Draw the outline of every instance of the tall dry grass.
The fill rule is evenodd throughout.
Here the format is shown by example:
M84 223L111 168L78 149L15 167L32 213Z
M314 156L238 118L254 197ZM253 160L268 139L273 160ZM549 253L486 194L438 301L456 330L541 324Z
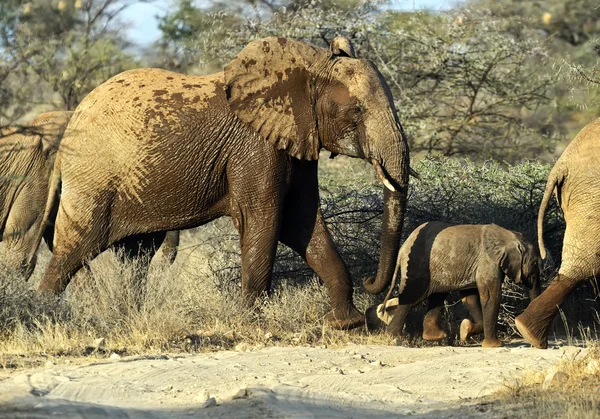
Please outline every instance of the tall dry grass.
M138 284L140 264L133 262L122 263L113 251L106 252L91 263L89 269L80 271L61 297L36 294L33 290L41 278L47 260L41 262L29 284L4 272L0 272L0 364L14 362L14 357L45 355L82 355L107 356L112 353L131 354L154 352L196 351L235 348L244 350L265 345L339 345L352 341L358 343L392 343L392 339L384 335L367 333L361 329L349 333L332 329L325 325L324 318L329 310L329 297L326 289L316 277L299 282L290 278L276 280L271 297L259 299L255 307L249 308L241 304L239 273L239 255L231 256L226 249L229 244L234 248L233 238L220 237L223 248L216 254L211 253L211 246L196 238L204 234L215 234L229 228L226 221L208 227L203 233L187 232L183 237L181 250L175 265L169 266L156 255L146 281ZM375 301L372 296L356 295L356 302L362 310ZM96 348L94 342L104 337L102 348Z
M105 252L75 277L65 293L60 298L39 295L33 291L41 279L50 255L47 250L40 250L38 267L28 284L0 266L0 357L10 358L43 354L98 355L168 351L192 351L267 345L332 345L348 343L393 343L392 338L360 329L350 332L334 331L323 323L329 309L329 298L325 288L304 261L284 246L279 247L273 274L273 295L258 302L256 307L248 308L240 304L240 263L238 235L229 219L224 218L197 229L184 232L177 260L173 266L166 266L157 255L148 277L142 284L135 283L140 266L133 263L120 263L114 252ZM405 235L422 222L435 219L458 223L473 222L492 222L533 235L525 229L534 222L548 166L528 162L505 172L496 164L475 165L467 161L429 160L415 166L423 178L412 185L406 222ZM325 160L319 170L323 212L336 242L355 280L355 303L363 310L383 299L365 294L361 285L362 279L377 269L383 203L381 189L370 166L358 159ZM524 289L506 282L500 320L506 337L510 336L512 319L527 303ZM456 344L459 321L468 313L452 299L447 304L444 316L444 326L450 337L441 344ZM412 311L407 321L407 336L402 344L421 345L420 330L424 310L422 306ZM559 249L562 225L554 208L549 249ZM591 302L577 295L572 298L578 310L589 314ZM573 316L566 305L567 332L584 316ZM103 337L103 348L96 348L95 341Z

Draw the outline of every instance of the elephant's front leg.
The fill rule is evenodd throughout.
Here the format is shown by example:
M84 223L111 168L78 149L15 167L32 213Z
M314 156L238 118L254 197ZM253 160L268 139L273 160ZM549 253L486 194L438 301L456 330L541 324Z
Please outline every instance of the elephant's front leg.
M280 205L266 206L259 208L254 204L240 206L238 212L232 212L232 218L240 236L242 275L242 294L245 301L248 305L253 305L258 297L270 293L271 279L280 228L281 209Z
M280 240L304 258L308 264L320 277L328 288L332 309L327 318L328 323L333 327L340 329L347 329L364 325L365 321L364 315L357 310L352 302L353 288L350 274L331 237L323 218L320 207L317 176L317 162L296 162L292 183L285 202L282 227Z
M483 313L484 339L481 346L486 348L495 347L500 347L504 344L497 338L497 322L501 298L501 287L500 272L494 273L484 271L478 272L476 281Z

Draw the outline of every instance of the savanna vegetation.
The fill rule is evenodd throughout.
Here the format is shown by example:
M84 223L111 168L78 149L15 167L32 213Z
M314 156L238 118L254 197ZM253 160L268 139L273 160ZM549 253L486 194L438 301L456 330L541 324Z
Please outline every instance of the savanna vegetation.
M409 140L413 166L421 179L412 179L405 235L424 221L437 220L459 223L493 223L524 233L529 240L536 242L535 222L548 171L563 148L580 128L600 115L600 9L593 0L544 1L488 0L457 1L445 10L407 10L403 2L360 2L352 0L248 0L218 1L170 0L168 9L158 16L161 36L154 44L141 47L128 40L123 10L141 0L5 0L0 3L0 127L23 123L43 110L73 109L94 87L118 72L144 65L193 74L217 72L251 39L271 35L287 36L325 47L336 34L351 38L359 55L373 60L387 80ZM90 271L80 272L64 296L58 299L33 293L46 265L42 261L28 284L4 268L0 277L0 365L23 365L32 355L98 355L160 351L191 351L247 345L331 345L350 341L392 343L388 336L341 332L322 326L329 305L326 291L312 271L290 250L280 245L275 269L273 297L260 301L254 310L239 306L240 267L238 239L230 220L221 220L185 233L176 265L169 267L157 260L145 284L134 284L136 265L122 263L110 252L92 263ZM341 156L330 161L324 153L320 166L321 199L326 219L354 279L357 307L363 310L377 300L361 291L361 280L376 270L384 198L370 166ZM598 322L591 290L582 288L567 303L553 330L569 339L593 340ZM532 408L570 409L570 401L598 407L598 397L572 399L574 382L568 381L561 395L539 395L539 376L514 387L509 396L539 401ZM546 218L545 239L555 265L545 267L548 280L559 264L564 226L560 212L554 202ZM513 319L527 304L524 292L515 285L506 285L501 313L502 331L511 336ZM461 314L450 300L446 312L446 328L455 333ZM573 378L598 356L595 350L586 359L563 366ZM597 381L586 377L585 382L597 387ZM413 338L406 344L422 344ZM102 346L93 342L104 337Z

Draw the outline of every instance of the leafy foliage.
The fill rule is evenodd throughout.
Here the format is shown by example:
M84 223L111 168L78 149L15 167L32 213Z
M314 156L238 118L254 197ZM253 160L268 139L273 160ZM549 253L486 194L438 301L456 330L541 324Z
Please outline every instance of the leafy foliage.
M0 116L11 122L19 118L37 104L51 104L57 108L73 110L89 91L113 75L136 66L136 60L126 50L129 45L120 35L121 28L118 24L118 16L125 8L138 0L37 0L23 2L11 0L0 5L0 47L2 51L0 63L0 78L3 92L0 104Z

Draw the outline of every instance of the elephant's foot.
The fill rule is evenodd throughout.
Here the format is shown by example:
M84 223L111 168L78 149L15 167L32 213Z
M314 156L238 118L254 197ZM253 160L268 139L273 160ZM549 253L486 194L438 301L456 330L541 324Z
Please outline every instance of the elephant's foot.
M547 349L548 343L546 332L546 327L535 327L535 323L526 312L525 311L515 319L515 324L518 331L526 341L535 347L539 349Z
M472 334L473 328L474 330L474 325L472 321L468 319L463 319L460 326L460 340L462 341L466 341Z
M365 316L360 312L352 305L348 308L337 308L333 310L327 315L326 320L328 325L335 329L344 330L348 330L365 325Z
M465 318L461 323L460 328L460 341L466 341L469 337L483 333L483 325L475 323L469 319Z
M427 341L436 341L441 340L447 337L447 335L444 331L439 328L428 328L423 331L422 338Z
M422 338L427 341L436 341L441 340L447 337L447 335L439 326L437 322L437 317L433 316L429 317L427 314L423 323L423 329Z
M496 338L485 338L482 343L482 347L485 348L493 348L502 347L504 346L503 342Z

